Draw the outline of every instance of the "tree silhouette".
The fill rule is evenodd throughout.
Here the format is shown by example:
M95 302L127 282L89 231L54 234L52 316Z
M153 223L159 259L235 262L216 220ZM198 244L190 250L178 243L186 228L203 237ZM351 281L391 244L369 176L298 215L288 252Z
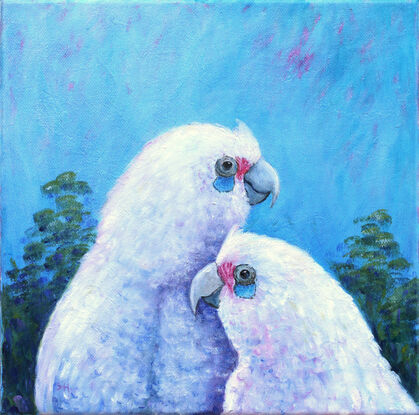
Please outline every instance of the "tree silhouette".
M419 396L417 385L417 370L418 364L416 350L417 328L417 306L416 308L418 278L409 278L406 273L412 265L401 255L399 245L389 231L392 219L385 209L380 209L365 217L361 217L354 220L354 224L360 224L360 235L352 236L344 240L344 262L336 262L332 264L332 268L345 289L353 296L363 312L376 340L380 346L383 354L400 377L405 387L418 402Z
M84 205L91 190L86 182L76 180L76 173L66 171L41 187L41 193L51 200L52 207L41 210L33 215L34 226L26 231L27 243L24 247L23 266L19 268L15 261L11 259L11 269L6 273L9 281L4 284L2 291L2 307L4 332L3 353L3 412L35 412L33 393L37 350L50 314L67 285L78 269L81 259L95 240L96 221L92 219L89 211L85 210Z

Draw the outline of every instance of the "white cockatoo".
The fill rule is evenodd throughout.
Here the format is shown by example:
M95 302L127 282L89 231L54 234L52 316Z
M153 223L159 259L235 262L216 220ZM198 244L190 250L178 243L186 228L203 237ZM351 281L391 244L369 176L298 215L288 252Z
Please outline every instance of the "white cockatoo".
M212 294L214 305L218 296L219 315L227 335L238 354L238 365L228 380L225 391L224 412L237 414L278 413L418 413L418 407L401 385L398 377L391 369L388 362L383 358L370 330L352 299L331 276L305 252L283 241L232 229L221 249L215 262L204 267L193 280L190 291L190 301L194 311L200 298Z
M249 205L259 203L272 194L272 203L277 198L279 187L278 178L273 168L261 158L258 144L250 131L242 122L235 131L209 124L192 124L173 129L148 143L132 162L109 194L103 209L96 242L83 259L79 269L52 314L40 345L37 362L35 395L38 410L43 413L62 412L186 412L219 411L222 404L225 382L234 367L236 355L229 345L215 310L205 304L196 320L190 312L188 291L191 279L202 266L214 260L224 238L231 226L243 223L249 211Z

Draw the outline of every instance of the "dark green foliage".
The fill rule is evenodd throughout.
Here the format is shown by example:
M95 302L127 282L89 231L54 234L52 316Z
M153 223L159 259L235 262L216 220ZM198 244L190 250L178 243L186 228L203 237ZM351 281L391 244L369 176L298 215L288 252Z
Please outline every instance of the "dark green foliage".
M84 209L85 196L92 192L87 182L77 181L75 172L66 172L41 187L41 192L49 198L54 199L53 208L47 208L33 214L34 226L26 231L28 242L24 248L23 264L20 269L15 261L11 259L11 269L7 271L8 281L3 285L2 296L2 307L4 332L3 353L3 412L35 412L33 399L34 379L37 349L50 314L67 285L78 269L81 259L95 240L95 230L96 222L90 218L90 212Z
M352 236L344 241L344 254L345 262L335 262L332 267L343 286L354 298L363 312L381 349L384 356L390 363L394 371L398 373L404 385L414 398L419 402L419 394L417 385L418 365L416 347L418 319L417 310L417 290L418 278L409 278L407 273L411 265L406 259L401 256L399 245L388 230L392 222L391 216L384 209L380 209L365 217L354 219L354 224L360 224L360 235Z

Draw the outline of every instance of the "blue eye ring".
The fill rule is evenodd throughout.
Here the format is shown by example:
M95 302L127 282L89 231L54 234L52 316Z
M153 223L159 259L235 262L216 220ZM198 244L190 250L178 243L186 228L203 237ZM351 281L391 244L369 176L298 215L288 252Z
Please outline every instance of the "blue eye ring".
M216 178L216 179L213 183L214 188L218 191L221 192L231 192L234 188L235 183L234 176L230 177L224 177L220 176Z
M234 292L236 296L245 299L251 299L255 297L256 291L256 283L249 285L234 284Z

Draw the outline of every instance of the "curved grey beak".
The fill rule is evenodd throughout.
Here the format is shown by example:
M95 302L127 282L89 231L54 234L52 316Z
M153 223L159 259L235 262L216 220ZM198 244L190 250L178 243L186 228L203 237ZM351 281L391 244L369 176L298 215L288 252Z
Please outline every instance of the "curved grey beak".
M209 302L206 298L206 301L215 307L218 307L218 296L219 292L224 284L219 276L217 271L217 267L215 263L210 263L200 271L196 275L193 279L190 288L189 299L190 297L190 303L193 313L196 314L196 311L199 300L203 297L207 297L208 298L213 297Z
M275 170L271 165L261 158L258 162L254 164L244 176L244 181L245 189L251 206L263 202L272 192L272 197L271 208L277 199L279 192L279 179Z

